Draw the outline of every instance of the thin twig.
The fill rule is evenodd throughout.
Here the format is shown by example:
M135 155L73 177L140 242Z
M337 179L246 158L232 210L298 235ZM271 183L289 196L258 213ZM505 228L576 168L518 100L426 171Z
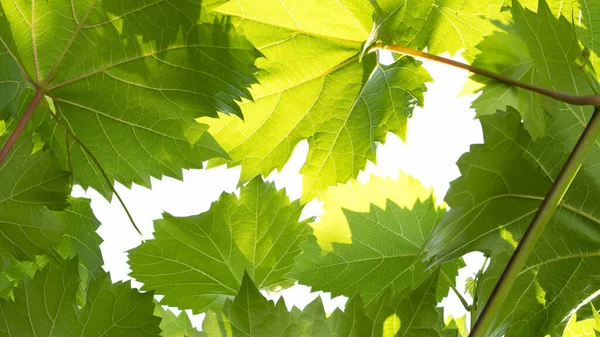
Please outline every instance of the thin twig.
M473 303L471 307L470 314L470 319L471 327L473 327L476 321L477 310L478 294L479 283L480 279L489 260L489 257L486 256L482 265L482 266L475 277L475 290L473 296Z
M70 146L69 139L69 132L65 130L65 141L67 154L67 158L70 172L73 173L73 168L71 158ZM74 177L72 173L71 175L71 189L73 189L74 183Z
M118 192L117 192L110 179L98 160L84 143L65 125L64 125L56 115L51 112L49 108L47 110L49 114L58 125L73 138L74 141L77 142L84 152L90 156L101 173L101 174L109 187L115 195L126 213L129 220L137 232L143 239L143 235L142 233L136 224L131 214ZM60 109L57 105L57 110L60 111Z
M16 126L5 143L3 147L0 151L0 164L2 164L5 159L8 155L11 150L14 146L17 140L24 130L40 102L45 94L43 90L37 89L32 99L26 109L24 113L19 120Z
M442 276L445 280L446 280L450 287L452 289L459 299L465 310L470 311L471 307L461 293L457 290L452 281L446 273L442 270L440 271Z
M595 82L593 79L591 72L593 69L592 65L588 62L590 61L588 60L583 64L582 69L585 77L593 91L596 95L600 95L600 91L599 91ZM586 69L589 65L590 71L586 71L588 70Z
M487 333L509 292L542 233L582 165L585 158L600 133L600 108L597 107L589 122L555 181L549 191L519 243L515 251L498 281L470 334L469 337L485 337Z
M600 95L575 95L546 88L515 80L487 70L476 67L446 58L424 52L419 50L393 45L384 46L380 42L370 47L369 52L380 49L387 50L402 54L434 61L469 71L473 73L497 80L504 83L532 91L555 99L569 104L587 106L600 106Z

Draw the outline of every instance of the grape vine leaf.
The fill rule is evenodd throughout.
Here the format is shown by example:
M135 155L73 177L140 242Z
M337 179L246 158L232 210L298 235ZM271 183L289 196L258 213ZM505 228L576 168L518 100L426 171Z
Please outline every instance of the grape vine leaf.
M260 3L250 0L230 1L218 11L235 17L235 22L265 57L257 62L261 70L257 75L260 84L252 87L253 100L241 103L245 121L222 116L219 120L200 120L211 125L210 131L231 157L230 165L242 165L240 183L244 183L259 175L267 175L274 169L281 169L290 156L295 145L303 139L309 139L309 154L303 169L303 203L315 197L320 190L355 177L365 167L367 160L374 160L375 144L384 142L388 130L404 137L407 119L415 106L423 104L424 83L431 80L419 62L405 58L390 66L376 65L375 55L367 55L359 62L361 50L370 29L372 8L368 0L352 0L324 3L316 0L298 1L269 0ZM218 159L213 165L225 163Z
M432 195L433 191L422 186L418 180L399 171L397 179L385 178L372 175L367 183L361 183L352 179L349 184L330 187L320 193L319 197L323 204L324 213L319 220L310 224L319 245L324 252L329 252L333 250L332 243L351 243L351 234L344 210L356 212L367 213L373 205L383 209L389 200L402 207L410 208L418 200L426 200Z
M201 168L204 159L227 156L207 132L207 126L196 123L194 119L203 116L217 116L217 111L241 115L237 100L250 97L247 87L255 81L255 59L260 55L246 39L237 34L233 26L215 17L210 22L200 2L158 1L79 1L61 0L50 2L42 1L8 0L0 5L0 54L4 65L0 81L11 90L0 96L0 107L14 108L25 79L52 99L57 119L86 145L88 152L72 139L65 142L65 132L56 126L45 131L46 141L60 160L63 169L72 168L76 181L85 188L92 186L109 199L113 194L89 152L101 163L109 177L129 187L133 183L150 187L150 177L168 176L182 178L181 168ZM21 71L15 71L15 62Z
M389 330L390 321L395 321L396 331L396 336L417 337L433 337L442 336L442 330L444 326L443 317L441 310L437 308L436 291L438 280L438 272L433 272L419 287L412 291L398 294L394 294L388 291L380 299L366 307L367 315L373 319L374 325L374 331L383 331L383 334L377 333L371 334L374 336L394 336L393 332ZM382 325L383 329L378 327Z
M35 273L43 268L50 260L47 255L40 255L36 257L35 261L21 261L17 260L12 256L2 262L0 269L0 298L5 299L14 299L13 294L13 290L17 287L24 275L27 275L30 279L34 277Z
M498 29L492 20L503 20L507 16L501 10L504 5L504 0L478 1L443 0L373 0L375 22L368 42L367 47L376 41L380 41L385 45L393 44L420 50L427 48L430 53L439 54L446 52L453 54L463 49L468 50L474 46L485 36Z
M103 241L96 231L99 227L100 223L95 217L90 204L91 200L83 198L70 198L69 202L70 206L63 211L54 213L66 224L68 224L68 229L63 235L61 243L53 249L64 259L72 259L77 257L81 267L86 271L81 277L89 276L93 279L97 279L106 273L101 269L104 263L100 249L100 245Z
M206 337L205 333L199 331L193 327L189 318L185 310L178 315L175 315L172 311L165 309L155 301L155 309L154 314L161 318L160 329L162 330L161 335L163 337Z
M70 206L63 211L54 213L68 226L67 231L63 234L61 242L58 246L52 248L51 255L58 259L69 259L78 258L79 265L80 287L77 297L78 305L84 305L88 286L91 281L96 280L103 276L105 273L102 267L104 263L100 249L100 245L103 241L96 231L100 225L93 212L90 204L91 200L83 198L69 198Z
M0 46L0 121L4 121L9 120L11 116L15 116L19 108L20 98L23 93L26 89L33 89L33 88L22 71L15 56L10 53L6 46L15 44L11 36L0 36L2 43ZM4 32L11 31L7 21L3 19L6 16L2 5L0 5L0 31Z
M425 247L427 257L433 257L434 262L439 263L472 251L482 251L493 259L480 281L478 288L479 308L483 306L520 239L584 128L590 114L582 115L563 112L549 121L549 135L534 142L520 122L520 116L512 109L510 112L481 118L485 142L481 145L473 145L470 152L462 156L458 163L462 176L451 184L446 200L451 209L431 234ZM564 327L563 319L585 299L600 288L600 280L597 276L600 272L600 214L598 210L600 175L600 150L597 141L531 254L500 311L490 336L516 336L524 334L533 336L558 335Z
M26 260L33 261L37 255L44 254L52 247L60 243L61 237L67 230L66 224L51 210L62 210L68 206L67 198L70 192L70 174L60 169L48 150L38 151L32 154L33 145L32 140L33 132L29 130L23 133L5 160L0 166L0 175L2 179L0 186L0 255L4 260L12 256L20 260ZM4 144L9 135L0 136L0 143Z
M434 274L418 288L413 291L393 296L384 296L365 307L359 297L350 298L344 311L337 309L327 318L319 296L303 310L294 307L289 313L282 300L273 303L262 296L248 275L244 276L240 290L233 300L228 299L220 313L210 312L204 322L203 329L209 337L265 336L281 336L292 337L297 336L326 337L333 336L356 337L405 336L409 337L440 336L443 326L442 315L436 306L435 294L438 275Z
M600 2L597 0L580 0L581 18L581 24L577 25L578 29L578 36L581 42L591 50L590 57L590 61L595 69L597 76L600 69L600 34L597 33L600 31ZM575 11L578 8L574 8Z
M445 326L444 330L449 337L450 335L458 337L467 337L469 333L469 327L466 319L467 317L466 314L460 317L455 318L450 314L445 320Z
M367 304L389 290L394 294L406 289L415 289L431 275L432 271L425 269L425 264L420 263L419 255L423 244L436 223L444 216L446 210L435 205L431 190L427 190L411 178L401 174L400 178L406 181L390 185L386 188L395 189L394 185L415 186L416 191L403 190L404 198L399 199L405 203L400 205L389 199L382 205L371 205L368 210L361 212L343 210L344 218L350 229L343 243L332 243L333 251L323 252L314 236L301 244L302 252L297 258L291 274L302 284L309 285L313 289L331 292L333 296L344 295L350 297L358 293ZM450 263L448 279L452 281L461 265L460 263ZM444 280L444 285L440 289L441 297L447 295L449 284ZM420 199L415 197L424 191L430 191L426 198ZM340 190L347 190L353 187L341 186ZM348 194L350 201L355 193L354 191ZM366 190L360 186L357 190ZM383 180L375 178L376 182Z
M354 296L347 301L343 310L336 308L327 319L327 323L331 332L331 336L340 337L356 337L369 336L373 335L373 321L366 315L364 303L360 297L361 296Z
M596 337L600 336L600 316L592 305L592 310L595 316L592 318L581 320L577 320L578 317L576 313L571 316L567 323L564 331L561 337Z
M84 305L87 289L90 282L99 278L105 274L102 268L104 263L99 246L103 242L95 230L101 225L92 212L89 199L79 198L68 198L69 207L62 211L52 212L55 216L61 220L65 227L59 243L45 250L43 255L37 255L33 261L20 261L14 256L4 256L5 261L0 266L0 297L5 298L12 297L13 288L17 286L25 274L31 278L51 260L60 260L78 257L79 265L80 287L77 295L78 305Z
M573 24L563 16L557 18L544 0L539 0L537 13L523 7L515 0L511 8L513 20L512 24L506 26L506 32L497 32L485 38L476 48L480 51L471 65L498 73L517 80L547 88L584 95L593 93L581 67L582 50L579 45ZM566 113L583 114L586 108L569 105L531 91L504 84L479 75L475 75L471 77L482 86L482 94L473 101L472 105L478 116L495 114L498 110L505 111L507 107L515 108L521 115L526 128L534 138L543 137L547 132L546 116Z
M0 334L8 336L14 335L25 336L126 336L158 336L160 319L153 315L154 305L151 293L142 293L130 288L129 283L111 283L108 273L90 285L86 306L80 308L74 305L79 282L78 271L78 263L75 259L59 263L51 262L31 280L25 276L20 286L14 291L15 301L0 299Z
M600 41L597 33L600 29L600 3L596 0L547 0L546 2L555 16L562 15L571 21L575 28L579 42L588 49L589 53L588 59L593 68L589 74L597 79L598 69L600 69ZM536 11L540 0L520 0L519 3L524 7ZM512 0L506 0L509 6ZM586 71L590 71L589 67Z
M157 294L166 295L160 303L186 309L191 309L196 313L212 308L219 308L227 298L235 296L246 269L261 288L271 288L294 283L286 276L294 262L293 258L300 253L299 243L305 240L309 231L305 221L298 221L302 208L297 201L291 203L283 190L277 191L273 183L263 182L259 176L241 189L239 198L232 194L222 194L206 213L189 217L176 217L165 213L162 219L155 221L154 239L147 241L129 252L129 261L132 271L131 276L144 284L142 289L155 290Z
M600 2L597 0L546 0L554 15L561 14L568 18L573 18L579 41L590 50L589 61L597 72L600 68L600 39L597 33L600 29ZM520 2L524 7L536 10L538 4L538 0L521 0Z

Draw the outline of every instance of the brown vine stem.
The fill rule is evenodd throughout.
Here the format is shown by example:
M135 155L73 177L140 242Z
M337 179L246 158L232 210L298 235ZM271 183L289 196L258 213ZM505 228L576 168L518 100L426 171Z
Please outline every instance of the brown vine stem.
M392 45L385 46L380 43L376 43L367 51L370 52L377 50L388 50L397 53L429 60L441 63L455 67L511 85L532 91L555 99L569 104L587 106L600 106L600 95L575 95L546 88L537 86L509 78L493 72L466 64L446 58L424 52L418 50L400 46Z
M600 133L600 108L596 107L593 115L558 176L535 215L531 223L525 232L516 249L497 283L471 332L469 337L485 337L497 314L500 310L505 299L508 295L515 281L541 235L583 163L586 156L594 144Z
M0 151L0 164L2 164L15 144L19 137L25 129L34 112L46 93L38 87L35 94L26 109L24 113L19 120L15 128L12 132Z

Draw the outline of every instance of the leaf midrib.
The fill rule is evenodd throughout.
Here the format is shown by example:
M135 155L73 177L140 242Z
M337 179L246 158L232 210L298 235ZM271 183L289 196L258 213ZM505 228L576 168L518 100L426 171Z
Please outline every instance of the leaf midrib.
M358 61L359 59L359 53L357 53L335 66L316 76L310 78L281 90L273 92L263 96L255 97L253 101L246 101L239 103L240 107L250 103L254 104L258 101L272 96L279 95L287 91L292 90L315 80L320 80ZM227 128L229 124L235 121L235 119L231 118L218 129L211 127L211 133L216 137L218 137L219 133ZM245 139L239 142L239 144L231 148L228 152L232 152L239 147L244 145L244 144L250 137L254 135L254 132L248 135ZM296 126L302 122L309 114L304 114L306 115L297 122L288 134L295 130ZM267 116L262 123L255 128L256 131L262 128L269 118ZM320 92L317 95L319 98L323 87L321 86ZM310 110L313 107L317 100L311 105ZM268 115L272 115L275 109Z

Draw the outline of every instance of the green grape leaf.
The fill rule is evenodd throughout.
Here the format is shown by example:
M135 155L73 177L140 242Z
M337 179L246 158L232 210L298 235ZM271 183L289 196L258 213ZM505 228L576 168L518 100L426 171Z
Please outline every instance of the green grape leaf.
M540 0L537 13L531 11L522 7L518 1L513 2L512 10L514 22L506 28L506 33L497 32L485 38L477 47L480 52L472 63L476 67L487 69L524 82L559 91L581 94L593 94L584 72L581 68L580 61L582 53L572 24L563 16L556 18L545 1ZM472 105L478 116L491 115L500 110L504 111L509 107L516 109L521 115L526 128L534 138L542 137L548 132L546 118L548 114L554 115L567 113L583 115L586 108L573 106L547 97L531 91L504 84L475 74L473 79L482 85L482 94L474 100Z
M436 298L437 302L442 302L443 299L448 296L451 289L451 285L456 287L456 280L458 276L460 269L466 267L466 264L462 257L451 261L442 265L440 269L440 281L438 285Z
M90 336L157 336L160 332L158 317L153 316L154 306L151 293L142 293L130 288L129 283L111 283L108 273L90 285L86 305L80 308L74 305L79 282L77 260L70 260L60 263L50 263L31 280L25 276L20 286L14 291L15 301L0 299L0 334L8 336Z
M203 329L209 337L224 336L259 336L270 337L283 336L284 330L290 325L291 317L282 301L278 301L276 305L264 298L256 287L247 273L244 273L239 291L233 300L228 300L225 302L221 312L208 314L203 323Z
M84 305L87 286L93 280L97 279L105 274L102 268L104 262L101 255L100 246L102 240L96 231L100 224L92 212L89 199L79 198L69 198L70 206L63 211L56 211L52 213L60 219L66 228L58 245L53 246L45 251L45 255L37 255L34 262L20 261L12 256L0 268L0 279L2 284L0 292L0 297L6 298L12 295L13 288L17 286L24 275L32 279L36 272L44 267L46 263L54 258L59 260L79 257L79 274L81 281L77 299L79 305Z
M382 204L370 205L369 209L360 212L343 210L343 215L349 227L349 232L343 243L332 243L333 251L322 251L315 236L301 244L302 254L298 256L292 274L300 283L311 286L313 289L331 292L333 296L341 295L352 296L358 293L368 304L389 289L396 293L406 288L413 289L417 287L431 274L418 259L423 244L436 223L444 216L445 210L435 205L431 192L422 199L417 197L427 190L411 178L401 174L399 179L404 181L379 187L395 190L397 185L414 186L415 190L400 190L404 194L404 198L397 198L404 204L400 205L389 199ZM347 199L353 199L359 191L369 189L357 184L346 186L339 186L341 190L350 190L357 185L356 190L346 194ZM452 280L461 264L451 263L448 268L450 275L447 279ZM448 283L440 288L440 299L448 293ZM374 178L375 184L381 183L384 179ZM329 222L337 217L324 218L324 222ZM330 197L341 193L332 192L330 187ZM385 198L374 194L376 199ZM358 203L349 204L356 207ZM346 208L343 203L338 206Z
M154 314L162 319L160 325L160 329L162 330L161 337L206 337L205 333L199 331L193 327L189 318L186 312L182 312L178 315L175 315L172 311L165 309L159 304L156 301Z
M291 203L283 190L277 191L273 183L265 183L258 177L242 188L239 198L232 194L224 194L212 205L210 210L199 215L179 218L165 213L163 219L155 221L154 239L147 241L129 252L129 261L132 271L131 275L144 284L142 289L155 290L157 294L166 295L160 303L186 309L191 309L196 313L212 308L218 308L229 298L235 296L246 269L261 288L271 288L294 283L286 275L293 265L295 256L300 253L299 243L305 240L309 232L306 221L298 222L302 208L297 201Z
M534 142L520 122L520 116L514 111L498 115L482 117L485 144L472 146L470 152L462 156L458 163L462 176L451 184L446 200L451 209L430 236L426 245L427 257L432 257L438 263L455 258L471 251L481 251L492 257L490 265L478 283L479 310L483 307L512 253L584 128L589 112L585 117L578 114L562 113L549 121L549 135ZM494 331L489 336L531 336L558 335L564 327L563 319L585 299L600 288L600 221L599 206L600 149L597 142L546 228L521 272L497 317Z
M600 336L600 315L596 311L593 305L591 305L592 310L594 314L593 318L586 319L577 321L577 317L578 317L576 313L571 316L567 323L564 331L563 332L562 337L595 337Z
M366 307L359 297L350 298L344 311L337 309L327 318L319 296L303 310L294 307L289 313L282 300L273 303L262 296L248 275L244 276L240 290L233 300L229 299L220 313L210 312L204 322L203 329L209 337L235 337L239 336L256 337L280 336L293 337L307 336L316 337L323 336L366 337L396 336L440 337L443 324L441 312L436 306L435 296L437 280L436 272L414 291L392 296L386 294Z
M365 310L368 316L373 318L374 326L373 331L382 331L382 333L373 333L373 336L395 336L418 337L434 337L441 336L444 325L442 311L437 307L436 294L436 290L438 281L438 272L433 272L419 287L412 291L394 295L389 291L384 293L382 297L368 305Z
M396 179L371 176L368 183L363 184L353 180L348 184L328 188L320 194L320 199L323 203L324 214L320 216L320 220L312 223L310 225L321 249L325 252L331 252L333 248L332 243L343 243L348 244L352 243L350 228L344 210L363 213L368 213L373 205L383 209L389 200L401 207L411 208L417 200L426 200L432 195L433 191L422 186L418 180L400 171Z
M568 19L573 18L578 38L581 43L588 48L589 54L589 60L591 64L595 69L597 77L597 73L600 69L600 38L597 32L600 30L600 2L597 0L547 0L547 3L555 15L560 14L564 15ZM538 0L520 0L521 5L532 10L536 10L538 4Z
M375 23L366 47L379 40L385 45L393 44L421 50L427 48L430 53L440 54L446 51L453 54L463 49L469 49L474 46L484 37L497 29L492 20L498 20L505 19L506 14L501 12L504 0L478 1L444 0L372 0L375 9L374 13Z
M360 297L360 296L351 297L346 304L344 310L336 309L333 311L326 321L332 336L339 337L355 337L372 336L375 329L373 329L373 322L371 318L366 315L364 303Z
M19 110L19 99L25 90L29 88L33 89L20 65L18 58L6 47L15 43L12 37L4 34L0 33L0 56L0 121L8 120L11 117L16 117ZM0 32L6 32L10 31L10 26L8 22L2 18L6 17L2 5L0 5Z
M477 284L476 280L472 277L468 277L465 282L465 291L473 298L475 294L476 290L476 286Z
M592 72L592 76L597 76L600 66L600 39L597 33L600 29L600 2L597 0L545 0L554 15L562 15L573 22L579 41L587 48L583 50L582 62L589 62L596 69ZM519 0L519 3L524 7L535 11L538 7L539 0ZM507 0L509 6L511 1Z
M591 51L589 60L594 67L597 75L600 74L600 34L597 33L600 31L600 1L596 0L580 0L580 6L574 8L574 11L580 8L581 12L581 24L577 26L578 37L583 44L588 47Z
M77 297L78 305L84 305L86 296L87 288L90 282L99 278L106 273L101 267L104 263L100 249L100 245L103 241L96 231L101 224L95 217L91 207L89 199L81 198L70 198L70 206L63 211L55 213L64 223L68 225L68 229L63 235L61 243L52 249L52 254L60 259L70 259L78 257L79 264L80 268L79 273L81 280L80 287Z
M3 61L9 64L0 77L2 83L13 83L10 91L0 97L0 107L12 105L18 100L24 78L51 98L57 115L63 125L81 140L100 163L110 178L129 186L134 183L150 187L150 176L182 177L181 168L201 168L203 160L227 156L207 132L208 126L199 124L193 119L204 116L217 117L217 111L242 116L236 100L251 97L247 88L254 80L254 61L260 55L246 39L237 34L233 26L202 14L205 10L198 2L161 1L80 1L60 0L51 2L41 1L10 0L2 2L0 18L0 52ZM94 162L94 158L72 139L65 141L65 132L54 125L43 133L65 169L72 168L76 181L85 188L92 186L109 199L113 193ZM13 63L17 63L22 71L17 72Z
M18 286L24 276L27 275L30 279L50 261L49 257L45 255L40 255L36 257L35 261L18 261L12 256L2 263L0 270L0 298L5 299L13 299L13 289Z
M466 319L467 317L466 314L458 318L454 318L451 314L445 320L445 325L444 332L445 330L449 337L450 335L458 337L467 337L469 333L469 327Z
M348 0L332 3L323 3L317 0L297 1L268 0L261 2L243 0L230 2L220 8L220 12L237 18L235 22L267 59L257 61L261 70L257 76L260 84L252 87L253 101L246 101L241 104L246 121L222 116L219 120L200 119L211 125L210 131L231 157L230 165L242 165L241 184L259 175L268 175L273 169L281 169L290 156L295 145L303 139L309 139L309 152L307 160L302 169L303 177L302 202L309 201L325 188L355 177L366 166L367 160L375 161L375 144L384 142L388 130L404 138L407 120L415 106L423 104L424 83L431 79L420 63L406 57L389 66L377 65L374 55L367 55L359 62L361 49L368 36L372 7L367 0ZM225 162L217 160L213 165Z
M26 260L33 261L37 255L44 254L52 247L60 243L61 237L67 230L66 224L51 210L61 210L68 206L67 198L70 192L70 174L61 170L47 149L32 154L33 145L31 141L33 132L25 131L15 144L12 150L0 166L0 216L0 256L14 256L19 260ZM9 135L0 137L0 144L4 144Z
M70 206L62 212L54 213L64 221L69 227L62 239L62 243L54 248L64 260L78 257L80 264L92 278L96 279L104 274L102 267L104 263L100 249L100 245L103 241L96 231L101 224L95 217L90 204L91 200L83 198L70 198Z

